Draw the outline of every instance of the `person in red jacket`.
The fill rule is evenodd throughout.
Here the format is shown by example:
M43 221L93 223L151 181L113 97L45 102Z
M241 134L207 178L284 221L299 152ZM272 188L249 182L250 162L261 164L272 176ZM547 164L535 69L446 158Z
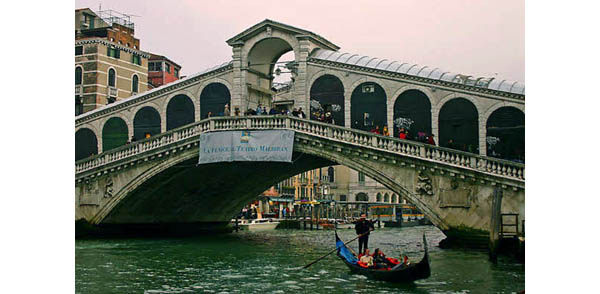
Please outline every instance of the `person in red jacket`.
M402 139L406 139L407 137L406 130L405 132L404 128L402 128L400 129L399 138Z
M434 136L432 133L428 138L427 142L428 144L433 145L435 146L436 144L433 138Z
M370 132L378 134L381 134L381 132L378 124L375 128L376 129L372 129Z

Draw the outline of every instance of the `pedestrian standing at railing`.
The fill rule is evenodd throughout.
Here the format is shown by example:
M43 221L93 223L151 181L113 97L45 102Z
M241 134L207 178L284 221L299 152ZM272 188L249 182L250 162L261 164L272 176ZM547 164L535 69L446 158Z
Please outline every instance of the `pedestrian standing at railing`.
M428 137L427 142L429 144L435 146L436 144L433 138L435 136L432 134Z
M301 118L305 119L306 117L305 113L303 112L301 106L298 110L298 117Z
M262 111L261 104L258 104L258 106L256 110L256 115L261 115L262 113Z
M223 114L225 115L223 116L229 116L231 115L229 107L229 104L226 104L224 108Z
M383 129L383 135L386 136L390 136L390 135L387 125L385 125Z

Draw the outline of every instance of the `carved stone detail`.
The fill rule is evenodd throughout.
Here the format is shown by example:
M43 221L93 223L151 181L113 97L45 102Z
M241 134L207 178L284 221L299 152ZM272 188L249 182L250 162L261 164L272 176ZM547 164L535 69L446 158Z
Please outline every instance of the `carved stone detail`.
M108 176L106 181L104 194L103 197L106 198L112 198L113 194L113 182L112 177Z
M434 194L433 191L433 187L432 182L430 177L426 175L424 171L419 171L417 177L417 182L415 190L416 193L420 195L426 195L431 196Z

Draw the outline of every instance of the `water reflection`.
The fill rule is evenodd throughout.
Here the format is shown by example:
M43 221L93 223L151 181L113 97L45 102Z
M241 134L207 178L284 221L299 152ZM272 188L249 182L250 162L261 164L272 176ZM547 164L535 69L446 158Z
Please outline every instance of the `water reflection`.
M370 238L370 248L382 248L386 254L396 256L402 252L407 253L413 262L420 260L423 253L421 236L424 231L429 241L432 272L431 278L406 285L396 285L384 282L368 280L363 276L351 274L347 268L334 254L305 270L299 268L316 259L334 247L334 236L332 231L275 231L255 233L243 232L222 236L181 239L130 239L108 240L76 240L76 293L288 293L292 292L323 293L509 293L524 290L524 266L501 259L497 266L487 261L487 252L438 249L437 245L444 235L434 227L398 228L377 230ZM355 236L352 230L338 232L342 239L349 240Z

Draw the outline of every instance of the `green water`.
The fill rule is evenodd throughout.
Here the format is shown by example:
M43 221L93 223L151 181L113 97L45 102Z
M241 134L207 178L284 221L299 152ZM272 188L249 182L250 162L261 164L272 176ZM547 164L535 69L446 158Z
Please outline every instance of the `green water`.
M517 293L525 288L525 278L524 267L509 258L500 258L496 265L489 262L486 251L441 250L436 245L445 237L435 226L381 229L373 232L368 243L371 249L379 247L389 256L401 251L406 252L413 262L417 262L422 258L421 236L424 231L429 242L431 265L431 278L406 285L396 285L384 282L368 280L364 276L350 274L349 270L334 254L306 270L297 269L334 248L334 231L281 230L262 232L242 232L219 236L178 239L138 239L76 240L76 293L328 293ZM340 237L348 241L355 236L352 230L340 231Z

